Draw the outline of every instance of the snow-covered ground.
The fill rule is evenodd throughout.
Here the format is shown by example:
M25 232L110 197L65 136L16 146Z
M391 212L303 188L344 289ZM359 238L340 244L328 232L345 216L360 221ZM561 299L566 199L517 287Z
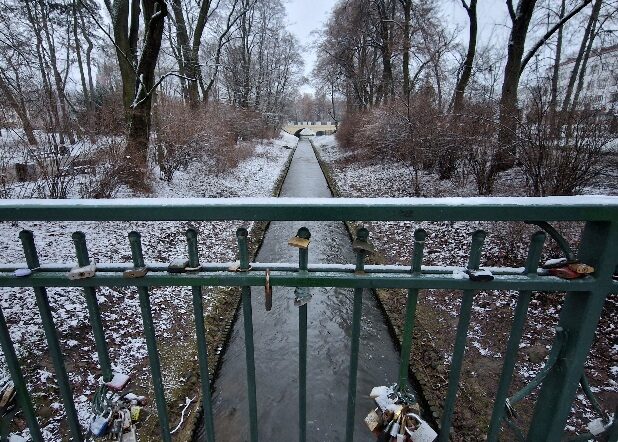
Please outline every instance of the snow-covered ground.
M530 235L538 229L521 223L452 222L372 222L366 224L376 248L383 254L387 264L401 264L410 265L414 230L422 227L428 232L423 265L467 265L471 233L480 228L488 232L481 262L483 266L524 266ZM314 143L323 160L328 164L338 187L344 197L413 197L413 172L396 163L376 163L358 160L358 153L347 152L338 146L333 135L314 138ZM517 298L517 292L480 292L475 297L468 342L467 358L483 368L484 372L473 372L470 376L488 376L491 369L499 371ZM618 400L618 384L615 379L618 368L618 328L618 295L609 295L595 339L595 343L587 364L586 372L595 392L611 415ZM533 378L544 364L527 356L541 347L549 349L554 336L554 330L564 296L560 294L534 295L530 307L522 341L515 382L517 389ZM437 312L437 328L443 331L445 338L442 357L447 366L450 361L450 353L461 300L461 293L433 290L427 290L419 301ZM439 180L437 176L423 172L421 179L422 195L432 197L477 196L472 180ZM569 423L572 429L582 430L584 424L596 417L584 394L578 394ZM523 184L516 181L513 173L500 175L496 187L496 196L525 196ZM581 229L581 223L559 223L555 226L575 245ZM562 256L556 246L548 239L543 256L544 259ZM487 378L479 383L485 386L496 382ZM595 188L586 193L599 194L603 189Z
M187 227L197 228L201 262L228 262L236 259L236 224L227 222L20 222L0 224L3 251L0 263L25 262L18 235L22 229L33 230L41 263L58 262L72 263L76 261L70 233L80 230L85 233L91 258L98 262L132 262L127 233L134 230L142 234L143 249L146 262L168 263L173 259L187 256L185 234ZM234 169L215 177L204 174L204 163L193 162L187 170L177 172L171 183L156 181L153 197L204 197L271 196L277 178L297 141L296 137L283 133L279 139L262 142L256 145L251 155ZM63 421L63 408L58 398L53 367L46 358L41 358L46 352L46 343L33 293L30 289L6 288L1 290L1 305L8 322L11 336L35 401L39 404L46 403L49 394L51 410L45 410L51 417L41 417L46 440L61 440L60 427ZM81 422L86 427L91 418L90 399L97 385L99 372L98 360L89 324L88 313L82 292L75 288L48 289L49 298ZM133 385L147 387L149 381L146 349L136 289L116 289L100 288L97 293L114 370L133 376ZM193 333L191 293L189 288L159 288L151 290L151 301L157 337L160 342L182 342ZM183 383L184 378L163 375L166 390ZM3 356L0 360L0 379L8 376ZM208 313L212 293L206 292L204 303ZM21 435L28 436L25 428Z

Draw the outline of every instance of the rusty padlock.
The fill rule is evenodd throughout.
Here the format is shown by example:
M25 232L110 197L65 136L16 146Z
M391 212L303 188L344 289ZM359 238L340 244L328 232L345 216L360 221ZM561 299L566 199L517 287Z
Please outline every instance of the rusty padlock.
M267 311L271 311L272 307L272 288L270 282L270 270L266 268L265 275L265 310Z

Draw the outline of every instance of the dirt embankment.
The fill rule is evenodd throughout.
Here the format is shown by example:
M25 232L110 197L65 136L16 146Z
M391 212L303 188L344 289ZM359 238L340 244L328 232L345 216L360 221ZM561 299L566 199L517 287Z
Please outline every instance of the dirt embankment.
M517 292L482 292L475 293L474 304L453 422L453 440L462 441L484 440L488 427L512 320L513 310L518 298ZM439 424L448 385L448 375L458 319L461 293L455 291L421 290L418 302L409 372L418 383L422 398L426 400L435 424ZM565 294L542 293L534 296L531 303L517 364L518 370L513 379L510 394L520 389L536 375L543 365L554 336L554 330ZM612 391L612 347L615 343L618 296L609 295L586 367L586 373L604 409L612 411L615 407L618 394ZM375 241L383 246L370 260L378 264L392 264L403 256L409 256L411 246L400 239L409 236L411 225L397 226L368 223ZM450 262L466 259L466 239L471 226L432 226L431 239L426 245L426 263L431 264L431 253L449 249L446 259ZM492 228L514 229L509 232L513 245L500 242L484 254L486 265L522 265L519 261L527 246L525 241L533 231L528 227L505 225ZM407 292L403 290L378 289L375 293L397 343L401 344L401 334L404 326ZM587 422L596 417L583 394L578 394L567 428L570 433L581 432ZM314 146L320 165L335 196L359 196L355 193L341 188L335 178L338 174ZM527 428L533 410L537 392L535 392L516 406L522 428ZM516 247L524 249L506 258L497 254ZM515 434L505 429L500 440L512 440ZM573 245L579 231L577 226L569 226L574 230ZM348 231L353 232L357 227L352 223L347 223ZM366 195L371 196L371 186L367 184ZM448 237L461 236L455 240Z
M191 441L200 421L202 412L201 381L200 381L195 332L193 327L193 333L188 333L186 341L181 344L171 345L160 349L162 366L173 367L182 374L185 382L167 395L167 400L170 426L173 430L181 420L182 412L187 398L195 398L185 412L184 421L174 436L175 441ZM232 329L235 322L241 299L241 291L239 287L215 287L210 297L213 301L208 307L209 311L205 314L206 340L208 346L209 370L211 389L213 388ZM139 431L141 441L160 441L160 431L153 402L151 409L152 419L146 414ZM253 260L258 252L265 234L268 228L269 222L255 222L250 230L249 241L250 258ZM272 195L278 197L296 149L295 146L290 152L289 156L274 185ZM151 390L150 397L154 395Z

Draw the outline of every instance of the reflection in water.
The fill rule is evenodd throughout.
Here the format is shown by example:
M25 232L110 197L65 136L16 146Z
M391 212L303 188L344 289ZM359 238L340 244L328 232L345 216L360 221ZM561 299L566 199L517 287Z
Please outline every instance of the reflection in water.
M311 288L313 297L308 306L307 425L307 438L311 441L337 441L344 440L349 366L353 291L349 289L327 288ZM273 308L269 313L264 310L263 288L255 287L252 291L259 434L260 441L290 441L298 439L298 308L293 305L294 290L290 288L273 287ZM392 342L382 316L371 293L366 291L363 296L363 313L358 378L355 441L374 441L362 420L374 405L367 395L373 386L396 382L399 356ZM243 317L240 312L224 357L213 397L217 441L249 441L248 407L246 397L246 382ZM309 262L352 263L354 258L348 237L342 222L272 222L257 259L261 262L298 262L298 250L288 246L287 242L302 225L308 227L312 235L309 251ZM282 197L331 197L330 192L309 143L301 140L282 189Z

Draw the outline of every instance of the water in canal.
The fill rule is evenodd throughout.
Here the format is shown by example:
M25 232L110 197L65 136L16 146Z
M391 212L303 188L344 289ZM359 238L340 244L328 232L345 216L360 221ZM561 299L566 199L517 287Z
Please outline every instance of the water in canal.
M312 441L344 441L350 351L353 290L349 289L312 288L313 300L308 304L307 425L307 440ZM294 289L273 287L273 309L265 312L262 287L254 287L253 292L253 315L259 434L260 441L278 442L298 440L298 308L294 304ZM374 404L367 396L373 386L391 384L396 381L399 357L381 313L372 294L366 290L363 295L363 309L358 376L355 441L374 441L363 420ZM243 316L240 312L222 362L213 397L214 416L217 441L249 441L248 406L247 402ZM298 249L288 246L288 241L303 224L310 230L309 263L355 263L347 231L342 222L272 222L256 260L260 262L298 262ZM300 140L282 189L281 197L332 197L309 141ZM201 429L198 440L205 440Z

